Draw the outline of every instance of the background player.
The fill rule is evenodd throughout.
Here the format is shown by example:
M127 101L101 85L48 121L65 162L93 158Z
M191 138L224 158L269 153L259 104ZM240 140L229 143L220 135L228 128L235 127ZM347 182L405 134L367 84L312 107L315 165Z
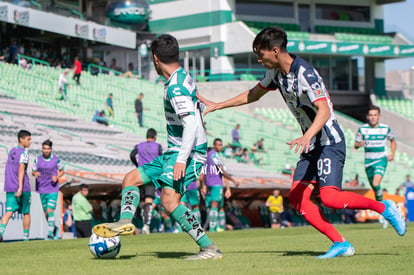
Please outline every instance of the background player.
M63 166L59 158L51 152L53 143L49 140L45 140L42 144L42 155L36 156L32 169L32 174L36 179L36 190L40 195L43 209L48 225L48 234L47 239L52 239L59 236L54 236L55 224L55 219L54 212L56 208L56 203L58 198L59 186L58 179L63 176L64 172Z
M162 145L156 142L157 134L156 130L152 128L147 130L146 137L146 141L137 144L130 154L130 158L136 167L138 167L150 162L157 157L162 155ZM140 187L140 191L144 200L144 204L142 213L144 225L143 224L142 233L145 234L150 234L150 226L152 217L153 203L156 196L156 191L154 185L146 185Z
M218 231L218 219L220 216L221 225L220 229L224 229L223 222L225 225L224 201L224 197L228 199L231 195L230 185L228 181L224 181L226 187L223 198L223 176L227 179L233 182L235 186L238 186L239 184L228 172L219 154L223 149L223 144L221 138L216 138L213 143L213 148L208 151L206 165L206 172L205 183L207 187L210 198L205 201L210 201L209 222L209 231ZM219 209L222 214L219 216Z
M8 155L5 167L5 179L4 192L6 192L6 211L1 220L0 225L0 243L3 239L4 233L7 225L14 212L16 212L23 214L23 237L24 241L29 241L30 217L31 189L29 179L27 172L27 168L29 161L28 149L31 144L31 133L26 130L20 130L18 133L18 146L11 149Z
M385 173L388 161L393 161L397 145L392 131L388 125L379 122L380 116L380 108L376 106L369 106L367 117L368 123L360 126L357 132L355 142L355 148L358 149L364 146L365 150L365 169L370 185L374 191L376 200L381 202L383 199L383 194L381 184L382 179ZM387 157L386 146L387 139L391 144L391 153Z
M287 142L290 147L301 154L300 159L297 164L289 197L291 204L303 215L307 222L329 238L334 243L327 253L319 256L318 258L331 258L339 256L353 256L354 248L335 228L323 215L316 205L311 202L310 197L315 187L319 188L321 201L325 206L336 209L348 208L353 209L370 209L382 214L393 226L399 235L404 235L406 231L406 224L393 202L389 201L380 202L366 198L355 193L341 191L343 168L345 160L345 142L344 135L335 117L332 104L319 73L308 63L296 56L287 52L287 35L283 29L275 26L264 29L256 37L253 43L253 50L258 58L258 62L268 69L265 76L258 84L251 89L235 97L220 103L215 103L203 98L199 94L199 99L208 106L205 113L225 108L239 106L257 101L270 90L279 90L285 102L301 126L303 136Z
M183 230L189 234L200 247L200 253L186 259L191 260L222 259L222 254L206 235L198 220L188 208L179 202L185 189L200 173L201 169L205 162L207 143L207 138L203 126L200 104L196 97L197 90L194 79L179 65L179 49L177 40L170 35L160 35L152 42L151 47L154 66L158 74L166 79L164 97L164 105L168 137L168 150L161 156L148 163L129 172L123 180L123 184L120 222L103 224L94 226L94 232L101 237L109 237L121 234L132 234L135 227L130 223L139 203L139 191L138 187L144 184L154 184L157 189L161 187L161 203L164 208L180 225Z

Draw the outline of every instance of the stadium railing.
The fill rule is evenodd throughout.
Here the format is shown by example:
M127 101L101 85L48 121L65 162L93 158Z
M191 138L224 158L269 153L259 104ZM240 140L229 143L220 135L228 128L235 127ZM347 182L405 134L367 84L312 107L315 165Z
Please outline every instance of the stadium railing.
M31 61L33 65L38 64L40 64L44 65L48 67L50 67L50 64L46 61L35 58L21 54L19 54L18 57L19 60L22 57L27 60L30 60Z

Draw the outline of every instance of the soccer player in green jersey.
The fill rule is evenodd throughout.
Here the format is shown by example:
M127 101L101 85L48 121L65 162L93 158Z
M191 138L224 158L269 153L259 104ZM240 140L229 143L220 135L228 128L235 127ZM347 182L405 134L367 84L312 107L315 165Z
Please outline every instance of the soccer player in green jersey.
M168 148L164 154L128 173L123 180L123 184L120 220L119 222L96 225L93 230L96 234L102 237L112 237L117 235L132 234L135 228L131 222L139 202L139 186L143 185L154 184L157 189L161 189L161 204L168 214L178 222L183 230L190 235L200 248L200 252L186 259L191 260L219 259L223 257L220 251L209 239L193 212L179 202L187 186L199 176L206 159L207 139L203 124L200 103L196 96L197 90L195 82L191 77L179 64L179 48L177 40L172 35L161 35L152 42L151 49L154 66L158 74L166 79L164 94L164 106L168 137Z
M381 202L383 199L383 194L381 184L387 165L387 161L393 161L396 149L396 141L393 133L389 126L379 122L380 116L380 108L376 106L370 106L368 110L367 119L368 123L360 126L356 135L355 144L356 149L363 147L365 148L365 168L368 179L371 186L374 191L376 200ZM386 144L389 139L391 146L391 152L387 157Z

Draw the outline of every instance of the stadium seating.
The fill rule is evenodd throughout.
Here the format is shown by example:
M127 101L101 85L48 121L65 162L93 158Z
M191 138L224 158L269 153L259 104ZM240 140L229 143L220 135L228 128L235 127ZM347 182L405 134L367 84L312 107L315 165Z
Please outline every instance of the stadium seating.
M383 98L377 98L376 101L379 106L387 109L391 111L399 114L409 119L414 120L414 108L413 104L414 104L413 100L409 99L390 98L386 97L381 97Z
M138 140L117 138L125 133L144 138L146 129L138 127L134 110L134 101L140 92L144 92L144 126L157 129L159 139L162 143L166 138L162 101L163 93L163 86L140 79L130 79L101 74L94 76L87 72L82 72L81 85L77 86L71 79L67 102L58 100L59 96L57 86L57 81L61 70L40 66L34 66L30 71L24 70L15 65L1 64L0 92L4 95L26 101L37 103L49 109L59 111L67 116L57 115L55 111L50 111L53 115L48 114L44 111L30 112L30 117L37 122L36 128L60 136L64 136L79 143L90 142L94 144L99 143L103 150L114 149L127 152ZM213 112L206 117L209 144L217 137L221 137L225 144L231 143L231 131L237 123L241 124L240 132L242 139L242 145L248 149L260 139L264 137L265 152L259 152L254 155L260 169L255 168L251 170L244 168L252 165L238 166L242 160L230 158L226 162L235 169L242 169L245 175L254 177L267 171L281 173L286 164L294 166L298 157L286 146L286 141L293 139L301 135L301 131L291 113L286 109L255 108L254 116L230 110L224 110L220 112ZM360 179L367 185L363 164L363 151L353 149L354 131L345 129L348 150L347 161L345 167L344 179L353 179L356 173L360 175ZM79 125L79 118L90 121L95 110L106 110L105 100L110 92L114 94L115 117L108 120L112 128L104 127L92 127ZM406 168L412 166L412 162L406 154L397 152L395 164L391 164L383 181L393 186L390 190L396 187L397 182L393 182L392 178ZM79 164L85 163L90 160L116 166L126 164L127 156L111 158L110 160L90 157L91 151L87 149L85 153L79 154L78 159L68 155L68 161L74 161ZM24 107L20 109L8 110L7 116L23 115L29 111ZM13 136L17 129L0 129ZM94 139L102 142L90 141ZM106 142L101 141L106 138Z

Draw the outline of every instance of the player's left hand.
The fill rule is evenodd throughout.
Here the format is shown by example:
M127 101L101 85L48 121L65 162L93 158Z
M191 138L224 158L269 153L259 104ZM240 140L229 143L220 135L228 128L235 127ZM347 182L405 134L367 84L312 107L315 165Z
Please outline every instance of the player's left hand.
M52 181L53 182L57 182L58 181L58 177L57 176L53 176L51 177Z
M388 155L387 160L391 162L392 161L394 160L394 156L395 155L392 154Z
M301 137L286 143L289 145L290 145L290 151L294 146L295 148L295 153L300 152L301 155L303 152L308 153L310 145L310 139L304 136Z
M186 164L187 163L176 162L176 163L173 168L173 177L174 181L176 181L184 177L185 176Z

